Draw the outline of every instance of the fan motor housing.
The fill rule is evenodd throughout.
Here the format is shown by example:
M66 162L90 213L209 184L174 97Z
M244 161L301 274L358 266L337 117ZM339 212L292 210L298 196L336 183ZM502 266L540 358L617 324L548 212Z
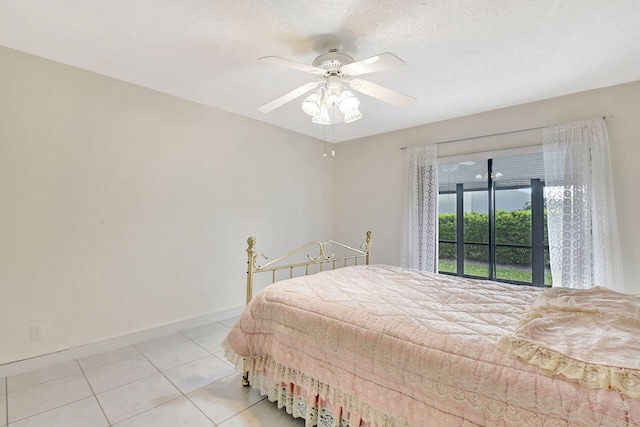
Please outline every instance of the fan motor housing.
M324 70L330 74L339 74L342 66L352 63L355 60L350 56L340 52L335 51L326 53L319 56L314 60L312 65L316 67L320 68Z

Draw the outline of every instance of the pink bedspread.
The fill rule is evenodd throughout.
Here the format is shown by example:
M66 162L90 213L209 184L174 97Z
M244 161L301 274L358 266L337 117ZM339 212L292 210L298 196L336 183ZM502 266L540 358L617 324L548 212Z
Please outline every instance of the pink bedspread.
M616 390L596 390L583 387L576 382L560 376L552 376L499 350L496 344L500 337L514 333L527 309L540 295L540 289L438 275L386 266L363 266L346 268L279 282L270 286L254 298L230 333L224 344L227 356L237 363L244 357L250 369L266 371L277 381L301 387L310 395L315 394L352 420L362 420L373 425L445 426L466 425L617 426L640 425L640 400L627 397Z

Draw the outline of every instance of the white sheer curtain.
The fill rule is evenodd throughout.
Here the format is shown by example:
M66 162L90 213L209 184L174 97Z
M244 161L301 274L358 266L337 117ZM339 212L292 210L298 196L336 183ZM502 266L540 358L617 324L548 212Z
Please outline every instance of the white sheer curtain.
M433 145L423 145L408 148L406 161L407 175L407 188L405 210L402 255L402 263L404 267L435 272L438 259L437 249L438 237L438 211L437 207L438 187L437 172L438 168L437 161L437 147Z
M593 286L601 286L624 292L617 222L610 162L608 134L604 120L599 118L543 128L543 137L545 184L547 191L547 214L550 258L553 286L580 288L589 288Z

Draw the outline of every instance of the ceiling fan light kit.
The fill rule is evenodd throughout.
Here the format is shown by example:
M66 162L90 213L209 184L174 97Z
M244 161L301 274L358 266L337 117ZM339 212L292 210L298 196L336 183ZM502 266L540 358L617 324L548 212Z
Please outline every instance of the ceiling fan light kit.
M350 123L363 117L361 112L358 109L360 102L349 90L338 88L338 91L334 88L327 89L323 87L316 92L308 96L302 103L302 108L304 112L312 117L312 123L327 125L332 124L328 111L331 107L337 107L342 114L344 123Z
M310 66L274 56L259 58L261 61L302 71L308 72L319 80L310 82L258 108L262 113L267 113L319 87L317 91L305 98L301 105L303 111L312 117L312 122L325 125L334 124L338 122L351 123L363 117L359 109L360 101L349 89L360 92L398 107L409 107L415 102L415 98L403 94L360 78L352 79L352 77L396 67L406 63L391 53L384 53L364 60L356 61L349 55L339 52L340 47L337 43L333 42L327 45L328 52L317 57ZM335 117L336 109L340 113ZM333 112L330 118L329 109Z

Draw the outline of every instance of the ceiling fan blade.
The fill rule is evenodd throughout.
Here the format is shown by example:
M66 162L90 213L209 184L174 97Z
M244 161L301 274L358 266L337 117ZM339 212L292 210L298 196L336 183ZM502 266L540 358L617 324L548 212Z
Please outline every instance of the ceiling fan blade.
M326 72L320 68L297 62L285 59L280 57L274 56L268 56L264 57L258 58L258 60L269 64L281 66L298 70L310 73L316 75L322 75Z
M309 82L304 85L297 88L286 94L259 107L258 106L258 110L264 113L268 113L281 106L297 98L314 89L320 85L323 81L317 81L315 82Z
M411 106L417 100L412 97L374 83L363 79L358 78L349 81L348 83L352 89L383 101L398 107L405 108Z
M407 65L403 60L392 54L387 52L362 60L351 63L341 68L342 73L349 76L355 76L380 71L404 65Z

